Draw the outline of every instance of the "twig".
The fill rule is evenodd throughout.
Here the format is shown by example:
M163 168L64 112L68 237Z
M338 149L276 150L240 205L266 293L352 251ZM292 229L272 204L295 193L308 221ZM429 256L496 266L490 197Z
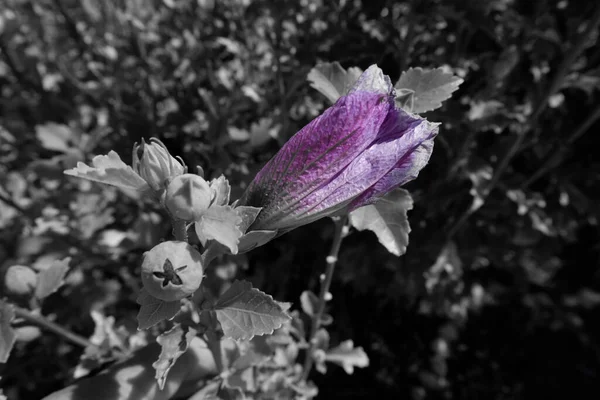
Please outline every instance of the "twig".
M16 203L13 200L1 193L0 194L0 200L20 213L24 215L27 215L27 211Z
M498 185L500 179L503 175L512 160L519 151L528 133L534 131L540 116L547 106L549 98L560 88L571 66L584 49L586 43L589 39L594 30L600 23L600 7L598 5L586 28L575 40L568 53L557 68L552 80L538 102L536 107L530 116L527 124L521 126L513 143L503 157L498 166L495 170L490 182L481 196L482 203L477 208L471 207L465 211L451 229L447 236L447 240L450 240L454 235L479 208L481 208L494 188Z
M61 0L53 0L53 2L58 9L61 15L62 15L68 31L70 35L75 41L79 47L80 55L84 53L88 46L85 41L78 29L76 24L67 11L63 5Z
M212 326L208 328L205 334L207 339L207 344L215 360L215 364L219 373L224 372L223 358L221 345L221 341L214 328L216 322L212 314L210 317Z
M14 306L15 317L19 317L38 326L54 333L72 343L85 348L91 347L97 350L97 346L84 337L74 333L42 316L33 314L30 311L20 307Z
M344 235L344 231L346 226L347 217L342 217L334 220L335 226L334 237L329 254L326 259L327 261L325 276L323 277L318 302L318 306L317 310L312 317L311 323L310 342L310 346L304 362L304 366L301 381L306 381L314 363L313 354L316 349L317 344L315 337L321 325L322 318L329 295L329 291L338 257L339 252Z
M569 146L573 143L589 130L589 129L600 117L600 106L595 111L588 116L588 117L569 137L565 142L558 145L552 149L557 151L552 156L548 156L551 151L543 157L545 161L540 168L521 185L521 189L524 189L528 187L550 171L562 163L564 155L568 152Z

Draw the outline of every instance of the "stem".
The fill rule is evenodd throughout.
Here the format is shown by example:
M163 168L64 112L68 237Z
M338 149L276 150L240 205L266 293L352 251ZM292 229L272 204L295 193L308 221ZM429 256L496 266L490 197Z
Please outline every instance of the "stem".
M33 324L50 331L62 337L68 341L84 348L92 347L93 349L98 347L84 337L74 333L42 316L33 314L30 311L20 307L14 306L15 317L19 317Z
M585 48L586 43L600 22L600 6L598 6L589 21L585 30L578 35L569 51L557 68L550 83L542 95L530 117L528 123L520 128L513 143L500 162L493 175L487 187L481 196L484 204L492 190L496 187L513 158L516 156L528 134L535 130L539 117L546 108L550 97L561 88L562 84L572 65ZM466 222L483 204L475 209L469 208L459 217L458 221L452 228L447 236L448 241L453 237Z
M28 214L27 213L25 209L20 206L11 199L9 197L5 196L1 193L0 194L0 200L20 213L24 215Z
M172 227L173 227L172 231L174 236L176 240L181 241L187 242L188 240L187 228L186 221L177 219L172 219Z
M216 333L215 328L216 321L214 321L214 316L211 315L211 325L206 332L207 342L209 348L215 360L215 363L220 374L224 371L223 358L221 345L221 341Z
M344 235L344 229L346 226L347 216L334 219L335 225L334 237L329 254L326 259L327 263L325 275L322 281L319 297L317 311L313 316L311 321L310 346L305 359L303 373L301 379L304 383L306 381L312 368L314 361L312 355L316 349L316 345L315 336L320 327L323 314L325 310L328 295L338 257L338 255Z
M521 189L525 189L542 177L562 163L564 154L569 150L569 146L586 133L591 126L600 118L600 106L593 113L589 115L587 119L574 131L564 143L554 146L555 154L550 156L550 152L543 157L545 161L539 169L528 179L522 184Z

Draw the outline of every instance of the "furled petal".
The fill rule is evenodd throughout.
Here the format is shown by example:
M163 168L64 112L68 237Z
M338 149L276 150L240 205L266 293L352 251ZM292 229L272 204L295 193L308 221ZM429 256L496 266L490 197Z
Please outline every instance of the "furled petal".
M301 219L303 223L309 223L346 206L353 209L373 201L379 196L412 179L426 164L432 149L433 139L437 132L436 125L429 123L425 120L411 115L401 110L391 112L389 121L380 133L380 138L367 149L326 185L302 199L301 205L294 213L282 216L277 223L278 227L283 228L293 225L297 220ZM416 165L411 165L410 161L416 161Z
M263 208L249 230L277 230L281 233L343 210L350 210L369 203L394 188L413 179L428 161L433 145L433 138L437 133L437 125L395 107L393 88L389 79L377 66L372 66L363 73L349 93L292 137L255 177L242 197L238 204Z
M267 165L259 173L250 185L240 203L264 208L254 225L262 225L273 219L278 219L285 215L294 214L301 205L300 200L327 184L376 140L382 125L393 104L393 97L376 93L354 92L350 95L340 98L335 104L293 136Z
M370 188L365 191L350 204L349 211L374 202L381 196L398 187L403 185L416 178L421 170L428 162L433 150L434 138L437 133L437 124L425 123L415 129L416 136L427 137L417 147L407 153L401 158L397 162L392 169Z

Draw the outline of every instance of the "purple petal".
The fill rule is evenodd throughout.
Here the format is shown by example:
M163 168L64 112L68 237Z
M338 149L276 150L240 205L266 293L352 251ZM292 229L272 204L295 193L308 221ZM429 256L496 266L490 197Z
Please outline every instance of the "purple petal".
M431 137L425 140L418 146L401 157L393 168L376 183L353 201L349 207L349 211L374 202L381 196L398 187L403 185L416 178L421 170L428 162L433 150L434 138L437 133L437 129L430 124L423 124L418 128L430 131Z
M278 153L256 176L238 203L263 209L249 230L276 229L283 232L346 209L351 210L370 203L391 190L415 178L420 170L426 165L433 147L433 139L437 132L437 125L395 107L393 89L390 80L375 65L363 73L349 93L291 138Z
M301 205L299 201L329 182L364 151L376 140L387 115L393 108L393 96L356 91L349 95L341 98L335 104L293 136L267 165L259 173L249 187L240 203L264 208L258 219L266 223L270 218L279 218L284 214L294 214Z
M433 139L437 132L437 127L423 119L414 117L400 110L391 114L390 120L395 122L395 125L388 125L387 131L381 133L380 139L362 154L324 188L307 197L302 201L308 206L313 206L302 210L304 214L294 214L300 218L305 214L317 214L329 210L339 204L343 207L349 205L351 210L357 208L356 204L367 203L374 200L374 196L380 196L406 182L413 179L426 164L433 148Z

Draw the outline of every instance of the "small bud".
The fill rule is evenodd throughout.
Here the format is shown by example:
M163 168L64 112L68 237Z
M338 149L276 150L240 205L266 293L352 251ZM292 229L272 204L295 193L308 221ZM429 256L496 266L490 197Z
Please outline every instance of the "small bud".
M142 144L134 146L133 155L133 168L148 184L154 191L161 191L165 189L169 181L175 177L185 173L185 166L176 159L172 157L165 146L157 139L151 137L149 145L142 138Z
M191 174L184 174L174 178L170 183L167 189L165 200L165 204L168 210L177 218L188 221L197 221L206 210L210 206L213 194L208 183L204 179L197 175Z
M14 265L9 267L5 275L4 284L8 294L15 296L30 296L34 291L37 284L37 276L36 272L27 266L19 265Z
M142 284L149 294L164 301L176 301L193 294L200 286L203 276L203 270L200 253L196 249L185 242L179 241L168 241L159 244L144 254L142 265Z

